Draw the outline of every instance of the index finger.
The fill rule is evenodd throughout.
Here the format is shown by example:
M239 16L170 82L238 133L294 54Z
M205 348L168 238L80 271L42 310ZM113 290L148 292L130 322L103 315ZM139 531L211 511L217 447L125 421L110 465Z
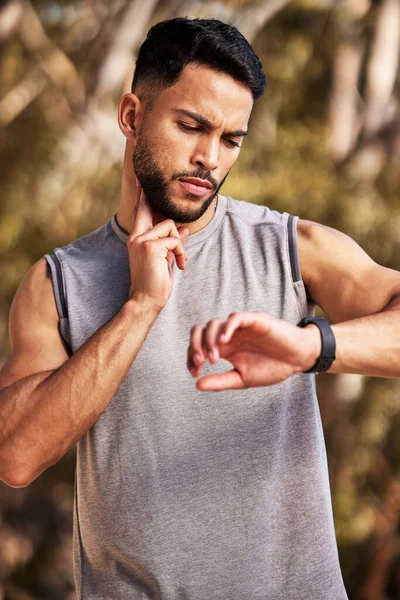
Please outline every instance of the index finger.
M131 236L132 240L133 239L138 236L147 231L153 227L153 218L149 203L143 190L140 184L137 179L137 188L139 192L139 198L134 215Z

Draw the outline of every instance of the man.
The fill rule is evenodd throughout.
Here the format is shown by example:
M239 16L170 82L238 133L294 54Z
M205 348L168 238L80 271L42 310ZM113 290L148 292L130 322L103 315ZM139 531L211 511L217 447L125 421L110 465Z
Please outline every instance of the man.
M119 210L104 226L41 259L31 268L15 296L10 315L11 356L0 373L0 477L12 487L26 486L78 441L74 517L74 569L78 599L244 600L342 600L346 598L336 549L324 441L312 375L301 373L312 368L320 353L318 329L312 324L302 328L295 325L308 314L307 296L322 306L333 321L350 321L336 327L338 369L396 376L400 366L393 329L397 326L400 285L399 274L375 265L352 241L337 232L217 193L237 158L254 102L264 91L266 81L254 51L235 28L214 20L176 19L154 25L140 50L131 91L119 104L119 126L127 139ZM229 358L236 370L227 377L218 357ZM376 325L383 333L367 348ZM207 377L193 385L202 365ZM203 390L233 388L216 395ZM205 351L218 352L205 364ZM228 339L219 337L226 325Z

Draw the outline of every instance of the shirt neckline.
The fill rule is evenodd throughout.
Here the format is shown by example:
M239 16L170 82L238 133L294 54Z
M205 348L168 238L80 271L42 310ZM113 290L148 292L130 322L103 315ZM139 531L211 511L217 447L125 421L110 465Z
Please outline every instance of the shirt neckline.
M218 201L214 217L206 226L197 232L190 235L185 243L185 248L189 248L195 244L201 242L213 234L218 228L222 222L226 213L228 201L228 197L226 196L218 195ZM111 218L111 226L115 234L118 238L121 241L126 245L129 236L128 232L119 225L115 213Z

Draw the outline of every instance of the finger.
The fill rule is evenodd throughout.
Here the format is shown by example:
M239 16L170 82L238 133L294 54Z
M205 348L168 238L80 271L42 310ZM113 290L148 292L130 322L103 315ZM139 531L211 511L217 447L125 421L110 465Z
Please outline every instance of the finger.
M189 235L189 231L188 227L184 226L179 226L181 227L177 228L177 232L182 242L182 246L184 249L184 246L183 246L187 239ZM189 257L185 249L184 250L183 255L181 256L179 260L183 263L183 267L179 267L184 269L186 261L190 258ZM180 265L179 261L177 260L178 267Z
M228 343L231 339L233 335L238 329L248 327L254 325L258 325L261 320L265 331L266 325L266 319L270 319L265 313L259 312L243 312L241 313L231 313L225 323L221 330L218 341L220 343Z
M244 389L245 385L239 373L234 368L233 370L220 374L207 375L199 379L196 383L196 388L200 391L221 391L235 389Z
M167 257L166 256L169 267L172 267L173 262L175 254L170 250L168 250Z
M178 230L175 223L172 219L166 219L154 225L151 231L144 233L145 239L154 239L166 237L171 236L179 237L182 241L186 241L189 232L188 228L184 226L180 226Z
M173 252L172 256L175 256L177 262L177 266L182 270L184 270L187 256L182 243L180 237L170 236L172 237L164 237L160 239L152 240L145 240L144 243L149 245L149 249L152 251L158 250L160 252L160 256L163 256L167 261L170 267L171 266L171 262L170 258L171 256L170 252Z
M134 216L132 230L130 237L133 239L139 235L153 228L153 217L150 205L143 191L140 186L139 199Z
M196 325L192 327L190 335L190 341L188 349L188 359L187 361L188 367L193 376L198 377L200 374L202 366L205 360L205 357L202 348L203 326L199 325Z
M193 353L193 351L188 351L187 354L187 368L192 376L192 377L196 378L200 376L203 362L199 357L201 356L197 353Z
M177 230L181 238L183 243L185 243L189 236L189 228L185 226L180 226Z
M213 319L209 321L203 331L203 338L202 342L203 350L205 354L211 363L217 362L219 358L219 351L217 345L217 340L219 336L221 330L224 324L221 320Z
M221 328L218 341L221 343L228 343L230 340L235 330L238 329L241 323L241 319L240 317L241 313L231 313L225 323Z
M156 240L165 239L169 237L173 237L179 240L179 243L174 252L179 268L184 269L185 261L189 258L183 245L182 238L188 235L183 231L181 235L172 219L168 219L159 223L150 229L135 237L134 233L130 236L131 240L136 239L140 244L147 240ZM183 230L187 230L186 226Z
M180 239L183 245L186 240L189 234L189 230L186 226L182 226L177 229L175 222L171 219L166 219L147 230L136 236L136 231L131 233L130 239L141 238L137 240L142 243L144 241L149 239L154 240L160 239L168 237L176 237Z

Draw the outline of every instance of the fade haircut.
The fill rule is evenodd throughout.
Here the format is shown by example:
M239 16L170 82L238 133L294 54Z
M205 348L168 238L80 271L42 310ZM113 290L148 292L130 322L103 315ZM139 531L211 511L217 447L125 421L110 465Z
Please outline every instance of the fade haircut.
M145 40L139 50L131 90L135 94L138 84L143 85L148 111L152 108L156 99L161 92L178 81L185 66L192 62L212 68L217 72L225 73L249 88L255 101L263 95L267 82L260 60L249 43L236 27L215 19L190 19L186 17L179 17L160 22L151 27Z

